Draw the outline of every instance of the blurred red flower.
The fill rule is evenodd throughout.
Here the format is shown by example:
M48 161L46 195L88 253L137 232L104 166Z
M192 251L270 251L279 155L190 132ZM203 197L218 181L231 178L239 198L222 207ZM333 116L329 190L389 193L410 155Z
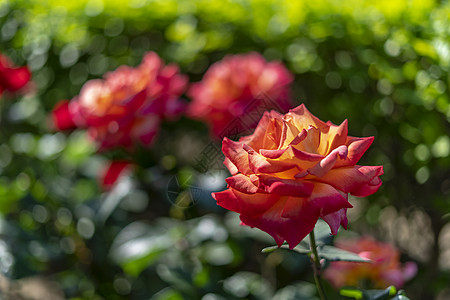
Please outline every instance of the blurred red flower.
M29 81L31 77L31 74L29 70L26 66L22 67L15 67L12 63L9 58L1 54L0 55L0 97L4 91L15 92L23 88Z
M99 151L121 146L128 148L137 142L147 146L153 142L155 136L159 130L161 119L171 118L177 115L185 109L185 105L180 99L181 94L185 91L188 81L187 77L180 74L177 65L165 65L155 52L150 52L145 55L141 64L134 68L126 66L122 66L112 72L106 73L103 79L97 79L91 80L84 84L79 94L70 101L63 101L57 104L53 112L53 121L56 127L61 130L77 127L87 129L91 138L98 143Z
M417 272L417 265L412 262L407 262L402 266L400 263L400 253L398 249L392 245L377 241L371 237L366 236L364 237L349 239L342 238L335 241L335 246L344 250L356 253L362 257L372 260L372 263L338 262L331 262L330 266L324 271L324 277L336 288L340 288L344 286L356 286L361 282L369 283L371 288L385 288L390 285L400 288L410 279L414 277Z
M220 138L227 135L224 131L233 120L239 119L255 112L258 107L265 107L265 110L275 110L286 111L292 107L290 99L290 84L294 77L284 66L281 62L267 62L259 53L254 53L227 56L222 60L213 64L206 72L202 81L192 85L188 93L192 100L187 111L187 115L192 118L204 121L210 126L214 135ZM254 128L262 113L252 123L250 119L245 119L246 127Z
M313 116L303 104L283 115L273 111L265 113L252 135L241 138L238 143L224 137L222 148L225 158L225 164L233 176L226 179L228 190L212 194L218 205L238 213L243 224L260 229L272 235L279 246L285 241L293 248L312 231L319 217L328 222L332 234L336 234L340 226L347 227L346 209L352 207L348 200L348 194L364 197L372 194L378 190L382 183L379 177L383 174L383 166L362 166L356 164L373 141L373 137L361 138L348 136L347 120L337 127L330 122L326 123Z
M115 160L109 162L107 167L104 169L103 173L100 177L101 184L100 184L103 189L108 191L112 189L116 183L119 178L124 174L130 171L135 167L131 162L122 160Z

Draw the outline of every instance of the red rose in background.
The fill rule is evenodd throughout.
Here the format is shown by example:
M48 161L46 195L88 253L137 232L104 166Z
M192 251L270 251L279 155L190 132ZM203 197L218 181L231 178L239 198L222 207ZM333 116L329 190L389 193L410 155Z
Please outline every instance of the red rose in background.
M332 234L336 234L340 225L346 228L348 223L346 215L347 208L352 207L348 200L348 194L364 197L375 193L382 184L379 176L383 174L383 166L361 166L356 164L373 141L373 137L361 138L348 136L347 121L338 126L323 122L311 114L303 104L283 116L276 112L266 112L252 135L241 138L238 143L224 137L222 150L226 158L224 163L233 176L226 179L228 190L212 194L218 205L238 213L243 224L260 229L272 235L279 246L285 241L293 248L312 231L319 217L328 222Z
M107 168L106 166L103 173L100 177L100 184L103 189L108 191L112 189L117 182L120 177L126 173L131 171L135 167L131 162L122 160L109 161Z
M141 64L135 68L122 66L112 72L106 73L103 79L90 80L82 88L79 95L69 101L61 101L55 108L53 114L53 121L57 128L61 130L75 127L86 128L91 138L98 143L100 151L120 146L131 147L135 141L145 145L150 145L158 131L162 119L174 117L185 108L183 102L179 99L181 94L185 91L188 81L186 76L180 74L177 65L165 65L155 52L151 52L145 55Z
M193 84L188 93L192 101L187 110L187 115L192 118L202 120L210 126L214 135L218 137L223 137L223 132L232 121L252 113L252 107L265 106L266 110L275 109L286 111L293 107L290 98L290 85L294 76L279 62L267 62L258 52L240 55L230 55L212 65L205 74L201 82ZM250 125L247 120L247 126L254 128L262 114ZM267 103L253 103L256 101L264 101Z
M15 92L19 90L25 86L29 81L31 77L31 73L27 67L15 67L9 59L9 58L5 56L0 54L0 96L6 90L11 92Z
M335 241L336 247L355 253L364 258L371 259L373 263L338 262L331 262L330 266L324 271L324 277L336 288L340 288L344 286L357 286L360 281L369 280L373 288L385 288L390 285L394 285L398 288L402 287L406 281L414 277L417 272L417 265L412 262L408 262L401 266L400 261L400 253L398 249L392 245L379 242L370 237L360 237L362 238L344 239L342 238Z

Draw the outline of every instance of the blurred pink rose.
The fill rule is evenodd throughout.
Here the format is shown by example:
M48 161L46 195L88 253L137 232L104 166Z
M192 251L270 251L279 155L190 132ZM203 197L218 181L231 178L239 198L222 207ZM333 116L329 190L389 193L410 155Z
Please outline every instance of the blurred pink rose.
M227 56L222 60L212 65L205 74L201 82L193 84L188 93L192 101L188 108L187 114L192 118L202 120L210 126L214 135L220 138L227 135L222 133L232 121L246 116L253 113L257 107L265 106L264 110L278 109L284 112L293 107L290 98L290 84L294 77L284 66L281 62L267 62L259 53L254 53ZM262 113L250 124L246 119L246 126L253 128L257 125L257 121L262 117ZM255 103L259 99L263 103Z
M156 53L150 52L145 55L141 64L134 68L126 66L121 66L113 72L106 73L103 79L97 79L91 80L84 84L79 95L73 98L70 102L64 101L58 103L53 112L53 122L59 130L69 129L74 127L87 128L91 138L98 143L100 151L120 146L130 148L136 141L147 146L151 144L159 129L161 120L174 117L185 109L184 103L179 99L181 94L185 91L188 81L187 77L180 74L177 65L165 65Z
M31 73L27 67L15 67L12 63L9 58L1 54L0 55L0 97L5 90L12 92L15 92L23 88L29 81L31 77Z
M380 242L375 240L371 237L362 237L351 239L338 239L335 243L336 247L355 253L364 258L371 259L373 263L338 262L332 262L328 268L324 270L324 277L336 288L340 288L344 286L356 286L361 282L369 282L373 288L385 288L391 285L401 288L408 280L414 277L417 272L417 265L413 262L408 262L403 265L399 262L400 257L400 253L398 249L392 245Z

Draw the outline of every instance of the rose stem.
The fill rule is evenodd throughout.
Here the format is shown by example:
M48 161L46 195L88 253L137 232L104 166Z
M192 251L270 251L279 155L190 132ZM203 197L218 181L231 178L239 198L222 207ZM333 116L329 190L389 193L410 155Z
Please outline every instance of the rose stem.
M320 263L320 259L318 255L316 243L315 239L314 230L312 230L310 234L309 233L311 252L312 250L312 254L310 257L313 263L314 277L316 286L321 300L327 300L327 299L321 280L320 276L321 268Z

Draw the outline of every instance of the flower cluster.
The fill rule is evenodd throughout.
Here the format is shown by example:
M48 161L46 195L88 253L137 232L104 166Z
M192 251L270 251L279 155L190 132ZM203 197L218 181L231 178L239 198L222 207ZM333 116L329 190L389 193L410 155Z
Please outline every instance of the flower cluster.
M243 55L231 55L212 65L205 74L201 82L193 84L188 93L192 101L187 111L189 117L201 120L209 124L215 136L222 137L224 131L231 122L255 111L254 107L269 106L268 109L277 109L285 112L292 107L290 99L290 84L294 77L284 66L281 62L267 62L259 53L251 53ZM254 128L258 121L246 124L249 128ZM265 101L271 103L261 103Z
M0 97L4 91L15 92L23 88L29 81L31 77L31 73L27 67L15 67L12 63L9 58L1 54L0 55Z
M53 119L56 126L60 130L78 127L87 129L91 138L98 143L99 149L103 150L121 146L128 148L137 142L147 146L151 144L158 131L162 119L173 117L184 109L184 105L179 98L185 90L187 85L187 77L180 74L177 65L165 65L156 53L150 52L145 55L141 64L135 68L122 66L112 72L105 74L103 79L90 80L82 88L80 94L70 101L63 101L56 106L53 113Z
M233 176L226 179L228 190L212 194L218 205L238 213L243 224L260 229L272 235L279 246L286 240L292 250L313 229L319 217L329 224L332 234L336 234L341 224L345 229L348 223L346 215L347 208L352 207L348 200L348 194L364 197L376 192L382 183L379 176L383 174L383 166L362 166L356 164L373 141L373 137L361 138L348 136L347 120L338 126L320 120L310 113L303 104L283 115L273 111L265 113L252 135L242 138L237 142L224 138L222 148L225 158L225 164Z
M361 237L352 239L338 239L335 243L336 247L353 252L364 258L370 259L373 263L336 262L332 262L328 268L324 271L324 276L334 287L339 288L345 286L357 286L360 281L368 281L375 288L385 288L391 284L399 288L403 286L405 282L414 277L417 272L417 265L412 262L407 262L402 267L399 260L400 256L399 250L392 245L376 241L371 237Z

